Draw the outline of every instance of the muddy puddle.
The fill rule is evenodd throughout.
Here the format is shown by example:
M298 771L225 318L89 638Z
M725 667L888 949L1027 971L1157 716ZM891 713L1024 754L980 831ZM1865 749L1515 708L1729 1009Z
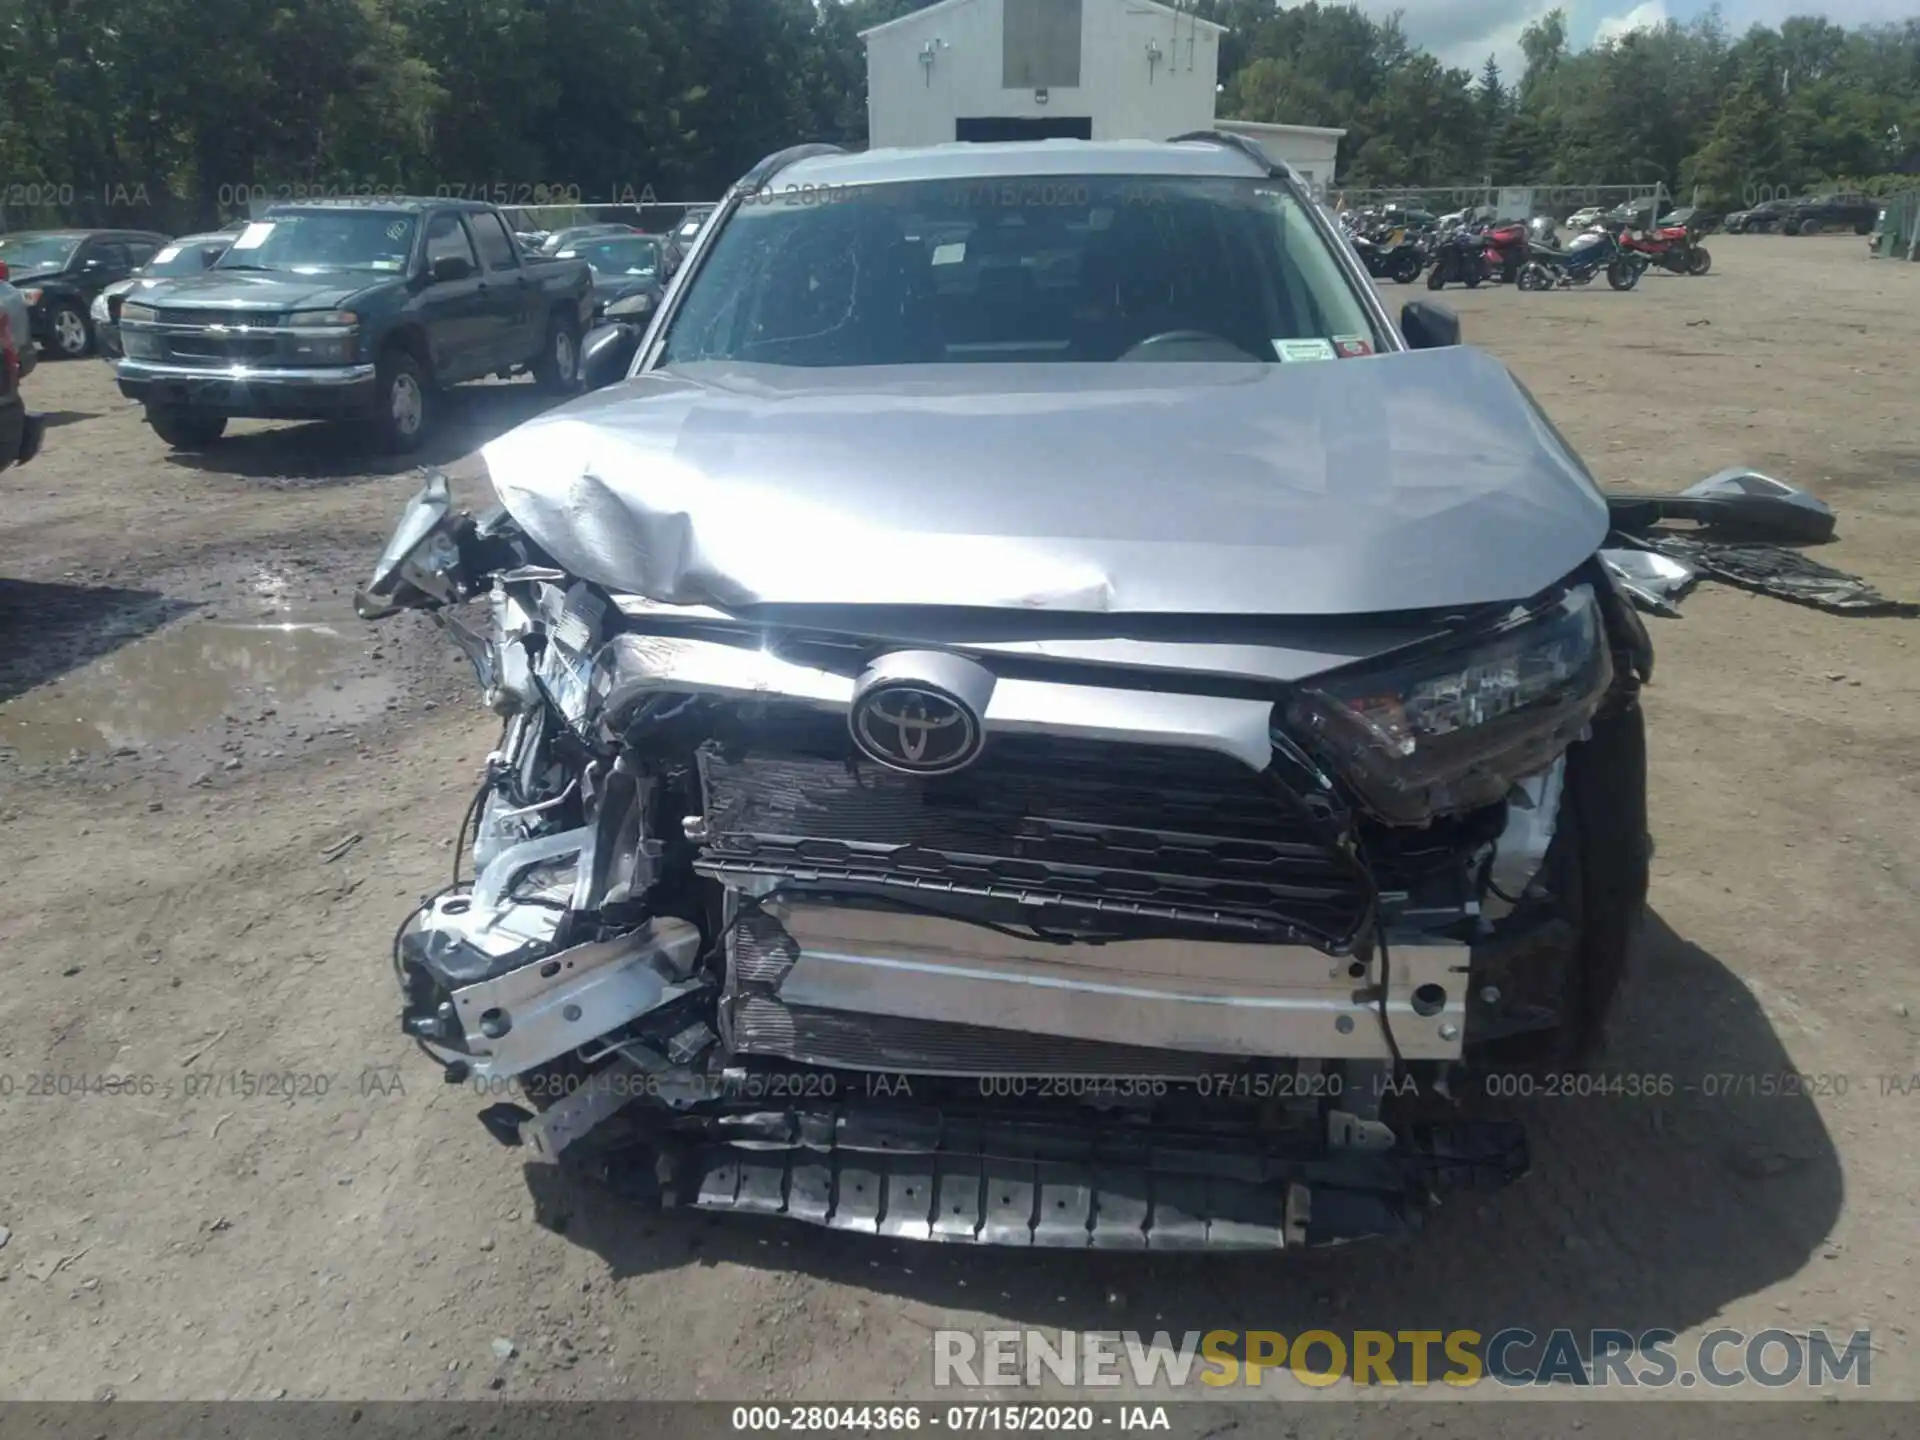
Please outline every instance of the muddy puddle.
M287 727L351 724L381 710L397 689L396 680L367 658L367 642L358 621L346 618L302 619L278 615L257 621L200 620L178 623L126 644L82 666L0 703L0 754L30 765L64 761L76 750L90 755L127 747L160 748L209 729L270 718Z

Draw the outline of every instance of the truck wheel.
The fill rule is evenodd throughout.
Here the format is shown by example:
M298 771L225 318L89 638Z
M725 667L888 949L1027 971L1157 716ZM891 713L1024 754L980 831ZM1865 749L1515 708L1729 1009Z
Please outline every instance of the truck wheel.
M580 382L580 339L576 325L561 316L555 316L550 322L541 354L535 360L532 367L536 382L544 392L566 396L578 391Z
M146 422L166 444L175 449L194 450L207 448L219 440L226 429L229 417L215 412L179 409L148 405L145 409Z
M407 453L417 448L427 429L429 389L419 364L410 353L396 346L385 351L378 362L376 378L376 408L373 416L374 434L379 448L386 453Z
M59 302L52 311L49 322L54 352L64 359L77 359L85 356L92 347L93 339L90 324L83 310L71 302Z

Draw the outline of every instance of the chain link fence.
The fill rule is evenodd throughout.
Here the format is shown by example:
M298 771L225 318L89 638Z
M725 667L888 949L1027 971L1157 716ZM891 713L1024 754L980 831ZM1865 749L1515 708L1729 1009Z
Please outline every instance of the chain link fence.
M1545 215L1561 223L1581 209L1610 210L1622 205L1642 204L1653 200L1659 187L1653 184L1626 185L1601 184L1509 187L1482 186L1354 188L1337 186L1328 188L1325 202L1337 211L1376 208L1388 205L1440 215L1471 209L1480 212L1480 218L1517 221ZM1670 191L1663 193L1665 198L1674 199Z

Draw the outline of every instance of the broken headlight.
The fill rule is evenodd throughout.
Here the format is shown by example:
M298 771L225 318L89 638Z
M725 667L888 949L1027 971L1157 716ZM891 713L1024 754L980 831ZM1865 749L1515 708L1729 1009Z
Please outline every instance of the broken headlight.
M1562 590L1546 603L1517 611L1485 631L1379 663L1336 672L1308 683L1285 707L1284 722L1292 735L1336 769L1367 807L1389 822L1418 825L1436 815L1473 809L1500 801L1514 781L1546 767L1583 733L1613 681L1612 664L1598 602L1589 584Z

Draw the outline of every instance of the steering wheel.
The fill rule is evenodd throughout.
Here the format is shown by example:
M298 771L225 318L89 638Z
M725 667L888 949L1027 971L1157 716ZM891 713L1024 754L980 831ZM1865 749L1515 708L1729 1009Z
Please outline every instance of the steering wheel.
M1250 360L1255 358L1239 346L1217 334L1195 329L1181 329L1157 333L1134 344L1121 354L1120 360L1142 359L1151 360L1158 357L1141 353L1157 346L1188 346L1224 358Z

